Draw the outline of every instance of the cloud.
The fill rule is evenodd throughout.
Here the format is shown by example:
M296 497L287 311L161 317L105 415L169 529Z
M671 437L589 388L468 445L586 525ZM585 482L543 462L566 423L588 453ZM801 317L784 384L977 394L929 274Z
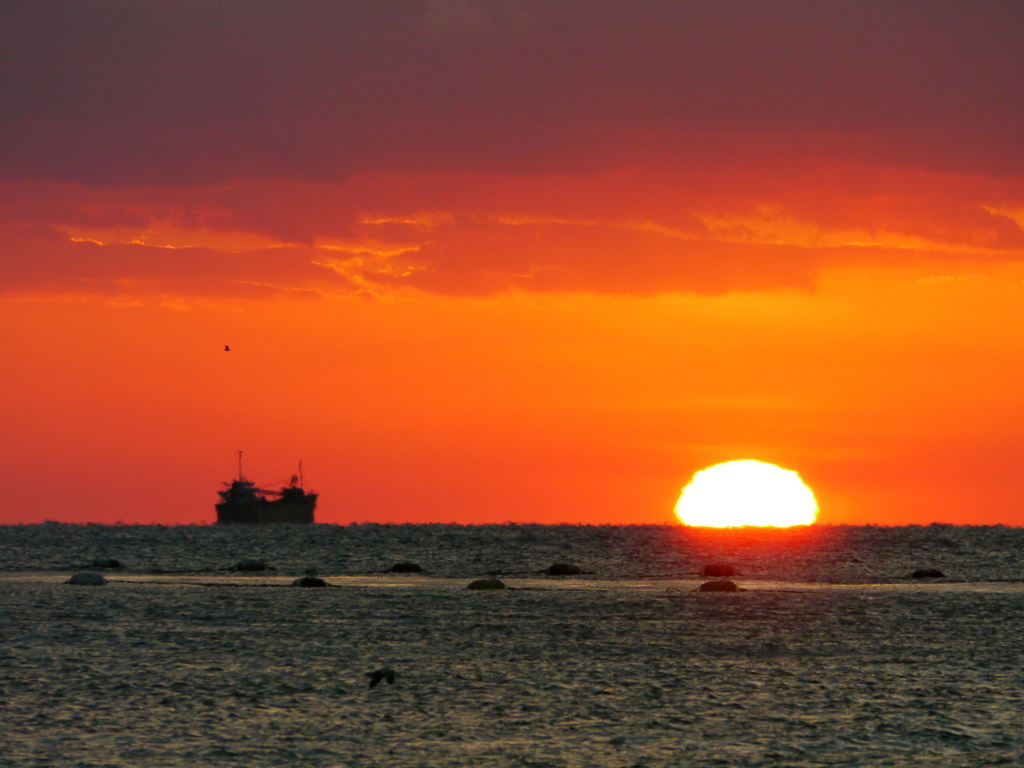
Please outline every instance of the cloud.
M739 290L812 289L821 271L832 266L938 263L945 269L1024 259L1024 183L984 177L836 164L775 175L743 164L713 173L698 168L684 173L639 169L591 176L505 176L474 174L365 174L340 183L266 180L202 186L93 187L55 182L11 182L0 186L0 289L5 292L196 293L207 295L296 291L377 293L408 289L455 295L488 295L510 290L647 295L677 291L715 295Z
M392 291L408 289L475 296L510 290L638 294L812 288L823 269L842 264L943 263L1017 261L1024 251L1023 62L1017 52L1024 32L1024 8L1011 4L822 3L808 0L772 4L748 1L454 0L325 3L316 0L121 1L4 4L0 40L0 208L0 292L67 291L234 294L240 291Z
M806 155L930 169L1018 176L1024 168L1018 128L1024 118L1024 66L1016 52L1024 29L1024 10L1014 4L823 3L807 0L772 4L735 0L716 3L649 0L627 4L589 0L459 0L397 3L242 0L203 3L166 1L8 4L0 35L0 113L0 176L107 184L207 184L254 177L337 181L362 173L594 174L642 161L664 168L727 163L736 146L779 156Z
M6 294L61 294L115 296L136 295L159 295L263 297L284 294L309 296L324 290L344 290L346 283L337 272L318 264L310 258L307 248L282 248L240 253L196 247L153 246L140 242L105 242L88 238L73 237L50 227L6 227L0 233L0 285Z
M523 33L530 27L530 17L519 3L508 0L483 2L476 0L426 0L422 20L424 29L437 34L468 34Z

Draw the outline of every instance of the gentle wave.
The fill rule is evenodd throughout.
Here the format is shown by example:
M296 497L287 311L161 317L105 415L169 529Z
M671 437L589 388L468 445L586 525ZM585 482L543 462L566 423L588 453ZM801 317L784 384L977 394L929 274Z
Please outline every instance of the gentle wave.
M48 524L0 526L0 569L7 571L66 571L108 558L117 559L127 572L214 572L231 567L244 557L264 560L285 576L314 568L322 575L354 575L385 570L400 561L416 561L429 575L458 578L493 573L534 576L553 563L573 563L594 579L678 579L698 576L708 563L731 563L743 579L814 583L883 583L904 581L917 569L937 569L954 581L1009 581L1023 579L1024 529L999 526L813 526L791 529L696 529L679 526L461 525L383 525L173 526Z

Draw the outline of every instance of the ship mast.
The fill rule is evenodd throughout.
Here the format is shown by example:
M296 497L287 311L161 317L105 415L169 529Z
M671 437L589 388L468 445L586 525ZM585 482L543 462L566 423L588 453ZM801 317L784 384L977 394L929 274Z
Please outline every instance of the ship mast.
M238 479L243 481L242 466L242 457L243 451L238 449Z

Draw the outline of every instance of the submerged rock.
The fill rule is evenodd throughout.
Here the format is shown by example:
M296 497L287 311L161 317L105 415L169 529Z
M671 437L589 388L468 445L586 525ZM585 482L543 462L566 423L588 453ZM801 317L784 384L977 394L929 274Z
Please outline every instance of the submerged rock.
M65 584L97 586L105 585L109 582L99 573L84 572L74 574Z
M941 570L935 569L919 569L914 571L911 575L912 578L942 578L946 576Z
M389 570L389 572L396 573L422 573L422 567L418 564L410 562L400 562L394 564Z
M468 585L467 589L472 590L486 590L505 589L506 585L499 579L495 578L489 578L487 579L479 579L472 582Z
M734 576L736 575L735 569L732 565L721 563L707 565L703 570L704 577L718 578Z
M252 559L242 559L234 566L234 570L239 571L256 572L275 569L264 562L264 561Z
M741 590L734 582L727 580L716 580L703 583L697 590L701 592L737 592Z
M570 575L578 575L582 573L582 570L577 566L573 564L561 563L554 563L547 568L544 572L547 575L555 576Z
M97 568L121 568L122 564L116 559L108 558L93 560L88 567Z
M314 576L306 576L298 579L293 582L293 586L302 587L325 587L329 585L322 579Z

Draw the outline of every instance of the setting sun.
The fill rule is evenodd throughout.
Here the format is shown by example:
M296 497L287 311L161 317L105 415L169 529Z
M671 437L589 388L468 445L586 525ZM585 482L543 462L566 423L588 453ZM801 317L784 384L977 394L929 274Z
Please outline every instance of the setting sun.
M753 460L739 460L716 465L696 473L691 481L684 489L676 507L676 515L685 525L715 527L763 526L784 527L814 523L818 507L814 494L795 472L771 464Z

